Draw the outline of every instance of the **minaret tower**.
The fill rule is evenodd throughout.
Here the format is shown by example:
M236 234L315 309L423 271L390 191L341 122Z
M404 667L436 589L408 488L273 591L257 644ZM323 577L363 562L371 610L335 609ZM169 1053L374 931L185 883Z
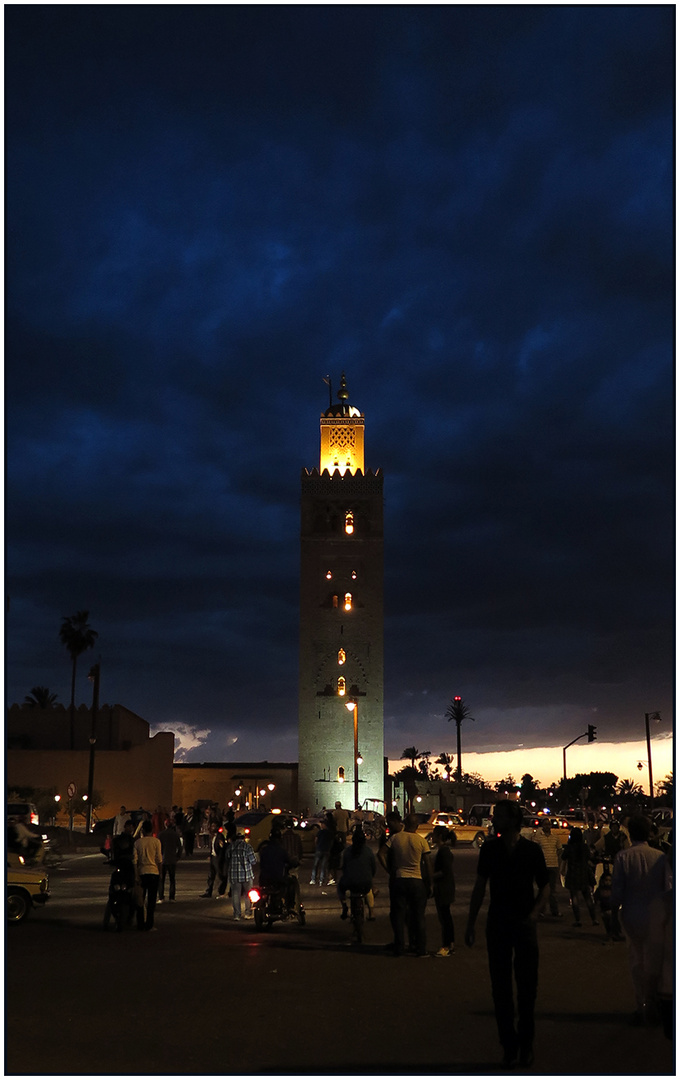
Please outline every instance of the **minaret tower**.
M321 415L319 469L303 469L301 481L301 553L298 800L300 809L314 813L339 801L353 810L356 790L360 801L384 798L383 678L383 476L381 470L364 472L364 414L350 404L343 372L337 402ZM355 744L362 760L355 761Z

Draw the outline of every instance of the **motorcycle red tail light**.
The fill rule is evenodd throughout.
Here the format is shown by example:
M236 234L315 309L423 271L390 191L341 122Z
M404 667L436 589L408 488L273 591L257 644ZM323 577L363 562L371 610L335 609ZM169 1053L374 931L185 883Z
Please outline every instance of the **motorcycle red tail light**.
M260 894L258 890L253 888L249 890L248 895L250 902L253 904L257 903L261 898Z

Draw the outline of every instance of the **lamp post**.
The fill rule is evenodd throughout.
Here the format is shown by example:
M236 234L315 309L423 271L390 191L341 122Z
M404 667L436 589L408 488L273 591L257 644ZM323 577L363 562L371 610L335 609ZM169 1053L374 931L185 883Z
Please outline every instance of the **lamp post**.
M645 713L646 735L648 766L649 778L650 800L653 800L654 794L652 770L651 742L650 735L650 720L652 719L658 722L661 720L660 712L657 711L649 713Z
M90 747L88 781L86 818L86 836L91 832L93 805L93 788L96 738L96 720L99 704L100 663L96 663L89 672L88 679L93 682L93 695L91 729L91 734L89 740Z
M354 809L357 809L359 805L359 791L358 787L359 781L358 773L359 763L358 736L358 702L354 699L349 699L346 703L347 709L353 712L353 741L354 763L353 774L354 772Z

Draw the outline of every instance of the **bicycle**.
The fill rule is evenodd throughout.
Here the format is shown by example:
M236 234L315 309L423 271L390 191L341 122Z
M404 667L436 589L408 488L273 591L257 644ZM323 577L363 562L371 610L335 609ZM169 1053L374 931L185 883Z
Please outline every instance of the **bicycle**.
M365 911L366 893L359 891L350 891L350 916L355 936L357 943L362 944L364 937Z

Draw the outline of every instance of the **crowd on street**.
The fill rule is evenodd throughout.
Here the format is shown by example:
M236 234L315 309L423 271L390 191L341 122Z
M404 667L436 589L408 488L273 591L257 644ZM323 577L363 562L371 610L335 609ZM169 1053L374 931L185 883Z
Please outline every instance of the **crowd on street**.
M584 912L594 926L601 926L604 945L627 941L635 1008L629 1022L640 1026L661 1024L669 1038L673 1036L673 942L672 831L662 842L648 817L635 815L601 829L593 822L571 828L566 844L561 842L547 818L531 839L521 835L523 810L512 800L495 803L491 833L480 849L464 938L467 947L475 945L475 924L489 886L486 938L492 996L504 1066L533 1064L534 1015L539 959L537 925L545 918L563 919L559 899L568 894L573 928L581 927ZM157 904L175 902L177 863L197 851L208 856L208 873L202 899L230 897L235 921L254 917L249 894L255 882L261 889L280 889L291 912L300 912L301 894L299 875L303 856L302 840L291 815L275 820L269 836L254 850L231 807L222 812L215 804L142 813L136 821L123 806L114 821L110 857L114 873L132 895L129 918L142 931L156 931L154 916ZM338 803L318 817L309 887L335 885L340 919L348 918L348 898L358 893L365 897L369 920L374 919L374 880L378 861L387 873L392 940L385 946L393 956L451 958L456 944L451 908L456 896L454 857L448 828L437 824L429 841L418 830L418 815L389 813L383 823L375 856L360 819ZM425 912L430 897L434 902L440 933L440 947L432 953L427 947Z

